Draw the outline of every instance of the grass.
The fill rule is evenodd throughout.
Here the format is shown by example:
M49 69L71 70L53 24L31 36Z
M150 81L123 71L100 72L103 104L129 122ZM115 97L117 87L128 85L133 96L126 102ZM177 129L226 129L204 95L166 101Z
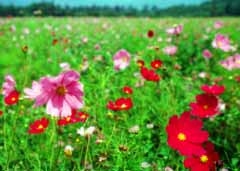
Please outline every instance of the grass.
M81 73L80 81L84 86L84 107L81 111L89 113L91 117L84 123L79 123L63 127L59 127L55 124L56 118L52 118L45 113L45 107L34 109L32 106L33 102L21 98L18 104L14 106L4 106L3 97L0 97L0 109L4 113L0 119L0 170L7 171L73 171L82 170L137 171L142 170L161 171L168 166L175 171L181 171L185 170L182 163L183 159L179 154L168 147L165 129L169 118L174 114L180 114L189 108L188 104L194 100L196 94L201 92L199 88L204 83L212 84L214 79L220 77L224 78L220 83L225 85L227 90L222 97L227 106L225 111L213 119L205 121L204 129L209 131L211 141L215 144L225 168L234 171L238 171L240 164L240 133L239 121L240 117L239 108L239 84L233 78L240 74L239 70L227 71L219 65L219 61L233 54L211 48L211 42L217 33L227 34L231 39L233 44L239 45L240 39L239 35L240 27L239 18L196 18L192 19L186 18L179 19L169 18L160 19L138 18L65 18L23 18L1 19L0 35L0 85L4 82L5 74L11 74L16 78L18 90L22 92L25 87L31 87L32 80L38 80L45 75L56 75L61 72L60 63L67 62L71 65L71 68ZM159 83L147 82L141 87L134 87L139 80L135 75L140 71L134 59L143 59L147 66L153 59L161 59L164 63L164 68L157 72L163 77ZM134 92L131 96L134 104L133 108L125 112L111 112L105 106L109 100L114 100L122 96L128 97L122 93L121 88L126 85L133 87ZM114 71L112 57L120 49L127 49L131 54L132 58L130 66L125 70L118 72ZM50 125L43 134L31 135L27 133L30 123L44 116L51 120ZM179 23L184 24L184 30L179 38L174 38L172 43L167 43L165 29ZM80 136L75 131L82 126L94 126L98 129L95 134L89 139ZM162 50L165 45L176 44L179 48L177 54L172 57L165 55ZM202 57L202 51L206 48L210 49L214 56L209 62ZM72 157L67 157L64 153L65 145L70 145L74 148ZM224 21L224 27L218 31L213 28L213 23L219 20ZM136 134L129 133L128 129L136 125L140 127L140 131ZM203 71L210 74L210 78L198 78L199 73ZM86 71L82 71L84 58L88 60L89 66ZM150 40L146 35L150 29L154 30L155 36ZM148 162L151 166L145 169L140 166L144 162ZM21 49L25 44L29 48L27 53L23 53ZM15 33L8 30L13 24L17 28ZM51 41L55 38L59 41L54 47ZM84 44L82 40L83 36L88 38L88 43ZM102 47L99 51L94 48L97 43ZM181 65L181 70L174 69L175 64ZM96 61L95 56L102 56L103 60ZM25 28L30 30L29 34L23 34ZM96 139L102 139L103 143L97 144ZM147 124L153 124L154 128L148 128ZM153 50L153 46L157 46L160 50ZM160 36L164 40L161 42L157 41ZM211 28L211 32L206 31L207 27ZM51 32L55 32L56 36L52 37ZM68 39L67 43L63 43L63 39Z

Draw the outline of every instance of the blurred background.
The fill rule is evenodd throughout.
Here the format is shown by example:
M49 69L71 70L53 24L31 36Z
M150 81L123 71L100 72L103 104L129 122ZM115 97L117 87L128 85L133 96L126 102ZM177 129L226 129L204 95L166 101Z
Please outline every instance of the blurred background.
M221 16L240 16L240 0L0 0L0 16L125 16L142 17L147 16L151 17L168 16L179 17L183 17L190 16L188 17L200 16L204 17Z

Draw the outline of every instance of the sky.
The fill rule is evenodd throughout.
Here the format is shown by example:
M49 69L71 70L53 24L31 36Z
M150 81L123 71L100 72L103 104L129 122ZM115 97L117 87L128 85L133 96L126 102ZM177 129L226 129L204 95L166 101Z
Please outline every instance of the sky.
M89 6L93 5L102 6L104 5L113 6L119 5L124 6L132 6L137 8L141 8L145 6L146 5L150 7L155 5L161 8L166 8L171 6L178 5L182 4L189 5L199 4L208 0L0 0L0 4L9 5L11 4L19 6L23 6L28 5L35 2L53 2L56 4L66 6L64 5L73 6Z

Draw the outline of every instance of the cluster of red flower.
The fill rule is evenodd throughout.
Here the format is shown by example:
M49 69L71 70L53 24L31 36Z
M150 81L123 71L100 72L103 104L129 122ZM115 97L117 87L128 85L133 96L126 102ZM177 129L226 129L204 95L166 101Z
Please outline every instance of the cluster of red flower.
M126 98L122 97L118 99L115 102L111 101L108 102L107 107L109 109L115 111L126 110L130 110L128 109L132 108L133 105L132 100L131 98ZM131 87L126 86L124 87L123 87L122 91L127 94L132 94L133 92L133 91Z
M137 63L141 70L141 74L143 78L149 81L157 82L160 81L161 77L157 74L155 70L156 70L162 67L163 64L161 60L155 60L151 62L151 67L154 69L149 69L143 65L146 63L142 60L138 60Z
M202 130L203 125L202 118L207 118L219 114L219 104L217 96L223 93L225 89L224 86L213 85L213 86L204 85L201 88L205 93L196 96L196 102L190 104L191 110L182 114L179 118L175 115L171 117L166 129L168 136L168 145L175 150L179 151L180 155L187 156L184 162L184 166L191 169L191 171L216 171L216 163L219 159L218 153L214 151L214 145L210 142L208 140L209 135L207 131Z

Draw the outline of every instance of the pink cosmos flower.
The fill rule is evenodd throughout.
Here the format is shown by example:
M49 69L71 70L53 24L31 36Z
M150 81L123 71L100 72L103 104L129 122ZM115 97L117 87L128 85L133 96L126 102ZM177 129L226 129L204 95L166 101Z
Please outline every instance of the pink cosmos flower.
M83 98L82 100L83 92L83 86L82 84L78 82L80 75L75 71L67 71L55 77L44 77L38 82L33 82L33 84L32 89L26 89L24 90L28 98L36 100L35 101L34 107L42 106L42 105L46 104L46 110L47 114L49 114L53 116L64 117L70 116L71 114L72 109L78 109L82 107L83 105Z
M225 69L230 70L238 68L240 68L240 54L236 54L236 55L228 57L228 58L220 62L220 63Z
M175 46L168 46L163 49L164 53L171 56L175 55L177 51L177 47Z
M225 52L227 52L231 50L232 48L230 44L230 41L228 37L221 34L217 34L213 42L212 41L212 45L214 48L218 48L224 51Z
M114 69L118 71L118 70L122 70L129 66L131 57L129 53L126 50L122 49L123 50L119 50L113 57L114 65Z
M214 28L217 29L219 29L223 27L223 22L219 21L216 21L214 24Z
M13 77L14 76L8 75L5 76L5 81L2 86L3 90L2 93L4 96L5 97L9 95L9 94L15 90L16 82Z
M208 58L208 59L212 57L212 53L207 49L205 49L202 54L204 58Z
M177 25L171 28L169 28L166 30L167 34L174 35L179 35L183 30L183 25Z

